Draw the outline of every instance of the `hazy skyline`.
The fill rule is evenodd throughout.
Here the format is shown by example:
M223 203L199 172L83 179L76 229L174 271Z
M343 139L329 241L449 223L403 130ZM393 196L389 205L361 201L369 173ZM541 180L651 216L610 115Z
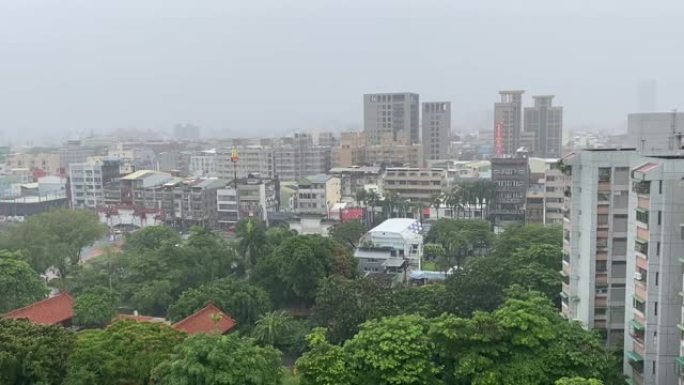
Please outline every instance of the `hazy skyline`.
M531 95L555 94L554 104L564 106L565 128L591 127L610 129L624 127L627 113L636 111L638 85L646 80L656 80L658 109L665 111L684 106L684 79L680 21L684 13L684 1L584 1L568 2L487 0L470 2L425 0L418 1L382 0L351 1L311 0L273 0L242 2L210 0L193 2L176 0L61 1L0 0L0 130L5 141L56 141L84 132L107 132L120 127L169 131L175 123L191 122L200 126L204 136L246 136L283 134L296 129L362 129L363 93L405 91L420 93L421 101L451 100L455 127L491 128L493 105L501 89L525 89L525 105L532 105Z

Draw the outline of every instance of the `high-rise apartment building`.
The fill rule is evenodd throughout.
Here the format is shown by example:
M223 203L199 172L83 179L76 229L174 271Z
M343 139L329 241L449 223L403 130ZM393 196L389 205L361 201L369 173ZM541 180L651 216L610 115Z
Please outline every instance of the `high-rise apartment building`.
M379 145L385 141L398 142L408 144L420 142L419 121L420 106L419 101L419 95L414 93L383 93L379 94L364 94L364 131L369 145Z
M451 102L426 102L422 104L422 133L423 157L425 161L443 159L447 158L449 151L449 143L451 127Z
M530 149L532 155L544 158L561 158L562 134L562 122L563 108L558 106L553 106L552 101L554 96L550 95L544 96L533 96L534 102L534 106L524 108L524 132L527 134L533 134L533 145Z
M684 252L684 157L656 156L637 158L638 165L632 169L632 193L630 199L630 216L627 241L628 247L627 267L626 322L625 328L629 331L624 340L624 371L633 383L644 385L674 385L684 383L684 349L682 329L684 310L682 303L682 263Z
M495 104L494 119L494 154L499 157L506 155L514 155L520 146L520 138L522 127L522 95L524 91L518 90L513 91L500 91L501 100Z
M527 155L523 152L514 157L496 158L491 159L492 180L496 185L496 197L495 204L490 209L490 214L493 218L495 226L500 229L510 223L525 223L525 211L530 175Z
M566 156L562 161L562 168L566 177L564 211L565 215L563 253L562 311L566 318L579 321L588 329L597 329L611 346L622 344L624 324L628 210L629 186L629 167L634 150L607 149L603 150L586 150Z
M280 143L276 144L274 151L274 173L277 178L284 181L296 181L305 176L322 173L326 173L331 167L331 147L314 145L311 134L301 133L297 133L291 137L281 138Z
M586 150L567 156L562 163L568 182L566 186L566 219L564 227L563 288L563 312L568 318L579 320L588 328L601 330L609 344L622 345L624 352L624 371L629 383L643 385L674 385L684 383L684 347L682 334L684 319L681 293L683 289L682 251L684 246L684 151L681 144L684 133L684 114L679 113L630 114L628 121L629 142L637 148L622 149Z

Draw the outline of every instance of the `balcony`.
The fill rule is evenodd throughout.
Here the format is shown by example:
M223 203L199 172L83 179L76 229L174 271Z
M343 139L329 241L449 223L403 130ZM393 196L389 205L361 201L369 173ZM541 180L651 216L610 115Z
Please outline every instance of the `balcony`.
M607 297L603 296L596 296L594 300L594 306L598 308L606 308L607 306Z
M643 210L649 210L650 208L650 197L638 196L637 204L637 208Z
M646 228L641 227L637 227L637 237L642 240L646 241L650 240L650 233L648 229Z
M647 298L647 292L646 288L644 284L638 281L636 281L634 286L635 290L634 295L639 298L642 302Z
M598 285L604 285L608 284L608 279L607 272L597 272L595 276L595 284Z

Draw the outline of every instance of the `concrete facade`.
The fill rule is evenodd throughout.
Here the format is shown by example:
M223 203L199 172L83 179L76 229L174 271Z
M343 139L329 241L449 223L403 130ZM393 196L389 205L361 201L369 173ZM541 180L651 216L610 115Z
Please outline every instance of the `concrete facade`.
M524 108L524 133L529 133L533 134L533 145L529 150L532 155L544 158L560 158L562 145L563 108L558 106L552 106L553 95L545 96L533 96L534 102L534 106Z
M382 93L378 94L364 94L364 131L369 145L380 145L386 141L410 143L420 143L419 118L420 110L419 95L414 93Z
M424 161L431 160L444 159L449 156L449 144L451 129L451 102L426 102L422 104L422 133L423 155Z
M506 155L514 155L520 146L520 137L522 129L522 95L524 91L515 90L517 91L500 91L499 93L501 98L499 102L495 103L494 110L494 140L493 144L494 154L500 157Z

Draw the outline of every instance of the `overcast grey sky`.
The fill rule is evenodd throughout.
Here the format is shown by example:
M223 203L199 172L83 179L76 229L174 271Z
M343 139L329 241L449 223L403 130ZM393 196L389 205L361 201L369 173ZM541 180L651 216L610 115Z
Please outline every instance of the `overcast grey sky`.
M471 128L490 127L492 106L500 89L525 89L527 105L533 94L556 94L556 102L565 106L565 127L620 128L636 105L637 82L650 78L658 82L658 107L663 110L684 106L684 72L683 29L684 1L602 0L584 1L438 0L194 0L0 0L0 127L6 140L58 140L84 132L128 128L168 130L175 122L192 122L201 126L204 133L225 136L277 135L296 129L339 129L362 126L362 93L386 91L410 91L420 93L421 100L452 100L455 126Z

